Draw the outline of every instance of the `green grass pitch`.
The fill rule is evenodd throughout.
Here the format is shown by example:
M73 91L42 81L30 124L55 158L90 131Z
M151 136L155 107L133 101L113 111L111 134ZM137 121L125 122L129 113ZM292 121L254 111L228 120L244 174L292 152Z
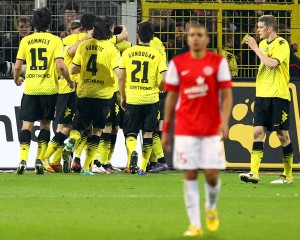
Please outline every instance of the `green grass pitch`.
M161 174L142 176L123 174L88 176L73 174L47 174L40 176L30 173L23 176L17 176L13 174L0 174L0 239L53 239L57 240L64 239L86 239L139 240L146 239L170 240L185 239L181 237L188 224L183 201L183 189L182 174L178 172L168 172ZM222 240L249 239L287 239L292 240L300 239L299 221L300 217L300 200L299 175L295 175L294 183L289 185L272 185L268 183L278 175L261 175L261 183L256 185L241 183L236 173L222 173L222 188L218 206L221 224L220 230L215 235L205 231L205 235L202 239ZM204 199L203 174L198 179L201 184L201 206L203 211ZM204 213L201 217L204 221Z

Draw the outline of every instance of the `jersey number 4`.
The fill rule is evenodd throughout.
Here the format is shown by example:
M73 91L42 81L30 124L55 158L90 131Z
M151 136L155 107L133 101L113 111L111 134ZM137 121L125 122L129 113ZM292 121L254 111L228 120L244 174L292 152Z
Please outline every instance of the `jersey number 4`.
M140 61L133 60L132 63L132 65L136 65L136 66L135 70L132 71L131 76L132 82L137 82L148 83L148 74L149 62L147 61L142 62ZM138 74L141 70L143 64L143 70L142 77L143 75L142 79L137 78L136 76L137 72Z
M47 52L47 49L45 48L40 48L34 49L36 48L31 48L30 50L32 62L32 65L30 66L30 70L46 70L48 67L48 61L47 57L44 57L43 54ZM37 66L37 59L42 62L42 64L41 66Z
M86 67L86 71L91 72L92 72L92 76L96 76L97 70L98 72L97 65L97 54L92 54L89 59Z

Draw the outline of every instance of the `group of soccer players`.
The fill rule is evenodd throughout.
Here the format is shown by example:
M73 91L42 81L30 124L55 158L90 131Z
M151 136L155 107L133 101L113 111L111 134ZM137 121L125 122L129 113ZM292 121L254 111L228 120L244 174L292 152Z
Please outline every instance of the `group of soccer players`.
M86 13L82 16L80 32L69 36L62 40L50 33L51 15L47 8L42 8L35 11L33 17L34 33L22 39L14 71L14 82L19 86L25 82L20 114L23 124L20 134L20 161L16 174L23 174L26 169L31 138L31 130L35 121L40 121L40 132L38 138L38 151L35 164L36 174L43 174L45 170L51 172L68 172L72 170L87 175L98 173L111 173L119 170L110 164L116 141L116 137L119 126L123 129L126 141L127 155L126 173L137 173L144 176L147 171L159 171L167 169L163 154L162 144L167 151L171 144L170 127L176 111L174 151L174 168L184 170L184 190L185 202L190 224L184 236L203 236L203 230L200 218L199 190L197 178L199 169L203 169L206 179L205 187L206 197L206 226L209 231L214 232L219 229L219 220L216 206L221 184L219 170L226 169L221 140L228 138L232 101L231 78L227 60L223 57L205 50L209 40L205 27L195 22L190 23L187 30L188 51L173 58L167 70L165 50L160 40L154 37L154 27L150 21L141 22L137 28L138 45L134 46L126 40L129 35L125 26L115 27L111 17L98 17L92 13ZM258 31L262 40L260 49L253 38L248 38L247 43L262 61L258 75L257 97L255 102L254 119L254 141L251 159L251 172L239 175L242 181L255 183L259 182L258 171L263 151L263 143L266 130L276 130L283 148L284 166L284 175L274 183L292 183L293 148L288 133L288 106L290 98L288 87L289 80L286 71L288 65L287 42L276 35L276 19L270 15L259 18ZM142 159L140 167L137 166L137 136L142 130ZM56 133L50 142L50 124L55 115L58 124ZM167 90L165 114L158 114L164 111L159 100L165 98L164 89ZM82 165L79 159L84 146L86 151L86 159ZM22 75L22 65L26 61L26 72L25 81ZM264 80L273 75L273 82ZM162 125L160 116L164 115L164 121ZM156 160L149 164L150 157ZM160 131L163 132L161 144ZM74 152L75 157L71 165Z
M72 34L61 40L49 32L51 20L51 15L47 7L34 11L33 23L36 32L21 40L20 46L15 67L14 78L17 85L21 85L24 80L21 70L22 64L26 61L26 78L21 107L21 119L23 123L20 135L20 163L17 170L17 174L23 174L26 169L31 138L31 130L35 121L40 121L40 132L38 138L38 152L35 164L36 174L43 174L45 170L49 172L80 172L87 175L92 175L96 173L112 173L121 170L112 166L110 162L115 147L118 128L122 127L126 140L126 145L128 154L125 172L144 175L146 171L157 172L168 169L164 156L160 138L161 122L162 115L159 110L164 105L159 103L159 98L165 95L158 93L163 90L164 74L167 69L166 56L164 46L158 38L154 38L154 28L152 23L148 21L139 24L138 33L139 45L132 47L131 43L127 41L128 33L126 26L116 26L111 17L98 17L92 13L86 13L81 16L79 33ZM138 134L141 130L143 138L142 155L142 162L139 169L137 165L138 158L136 148ZM55 117L58 124L54 137L50 140L50 123ZM82 165L79 159L84 147L86 151L86 159ZM63 166L60 162L63 157ZM69 138L67 144L63 143ZM74 152L75 157L72 163ZM149 164L150 157L152 162Z

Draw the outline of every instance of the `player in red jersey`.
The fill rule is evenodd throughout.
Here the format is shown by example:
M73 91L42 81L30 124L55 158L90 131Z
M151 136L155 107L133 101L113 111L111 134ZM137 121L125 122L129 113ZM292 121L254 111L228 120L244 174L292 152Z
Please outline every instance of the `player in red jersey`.
M203 230L201 225L200 216L199 191L197 178L199 169L203 169L206 179L205 187L206 191L206 225L208 230L212 232L217 231L219 227L219 221L216 206L218 196L221 186L221 181L219 178L219 170L225 169L225 160L223 155L221 138L228 138L228 124L232 106L231 76L227 61L224 57L207 51L206 47L209 42L209 38L205 27L197 23L192 23L189 29L187 39L190 50L173 58L170 63L167 75L165 87L168 92L165 105L165 110L162 142L166 150L170 150L171 137L169 132L171 123L175 112L176 117L175 126L174 160L174 168L184 170L184 190L185 204L190 223L190 225L184 236L199 236L203 235Z

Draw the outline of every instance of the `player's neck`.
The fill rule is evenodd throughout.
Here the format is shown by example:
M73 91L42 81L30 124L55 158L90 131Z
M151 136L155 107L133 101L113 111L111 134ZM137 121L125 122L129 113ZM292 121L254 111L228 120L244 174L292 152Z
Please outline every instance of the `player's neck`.
M197 59L201 59L205 57L206 53L206 49L205 49L198 51L194 51L190 50L190 54L192 58Z
M149 46L151 44L149 43L145 43L140 41L139 40L138 45L143 46Z
M278 37L277 33L274 32L270 33L270 34L267 40L268 43L272 42L272 41Z

